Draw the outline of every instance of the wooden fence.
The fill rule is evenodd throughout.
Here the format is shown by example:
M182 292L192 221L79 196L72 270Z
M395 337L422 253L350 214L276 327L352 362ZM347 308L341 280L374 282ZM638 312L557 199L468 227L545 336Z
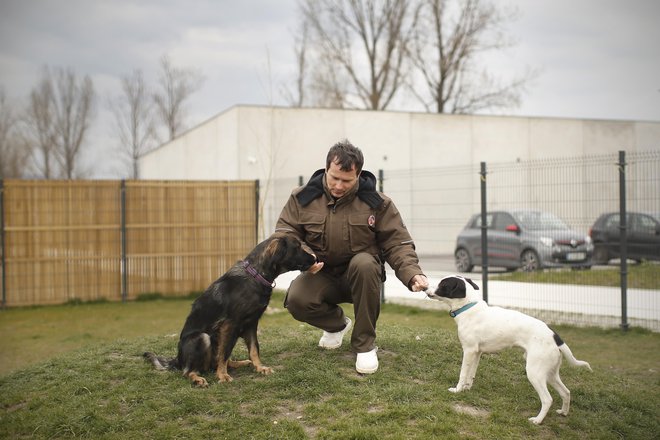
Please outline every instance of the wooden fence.
M187 181L52 181L0 180L0 200L2 305L6 307L65 303L69 301L118 300L133 299L144 293L160 293L166 295L180 295L203 290L216 278L249 252L257 242L257 215L258 181Z

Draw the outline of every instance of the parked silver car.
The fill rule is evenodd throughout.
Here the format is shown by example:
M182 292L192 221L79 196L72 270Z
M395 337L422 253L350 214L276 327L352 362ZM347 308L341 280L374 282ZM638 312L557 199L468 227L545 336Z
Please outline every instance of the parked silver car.
M587 234L574 231L563 221L552 213L532 210L508 210L487 213L488 260L489 267L501 267L511 270L520 269L530 271L552 267L591 268L593 248L591 239ZM481 235L481 214L474 214L458 236L455 251L455 265L459 272L471 272L475 266L482 266Z

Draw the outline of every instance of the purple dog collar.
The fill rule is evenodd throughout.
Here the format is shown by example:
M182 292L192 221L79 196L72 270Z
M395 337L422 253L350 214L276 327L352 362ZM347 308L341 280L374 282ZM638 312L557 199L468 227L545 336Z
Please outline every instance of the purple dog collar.
M271 282L266 279L253 267L250 264L246 259L242 263L243 268L258 281L263 285L272 289L276 287L275 281Z

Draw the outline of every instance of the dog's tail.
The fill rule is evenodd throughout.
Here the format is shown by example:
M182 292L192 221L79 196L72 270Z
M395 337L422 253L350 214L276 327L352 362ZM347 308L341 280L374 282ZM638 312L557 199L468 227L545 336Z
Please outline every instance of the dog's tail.
M575 358L571 351L569 347L561 338L557 333L553 331L554 335L554 339L560 351L566 359L571 366L581 367L585 367L589 369L589 371L593 371L588 362L579 360Z
M179 369L178 366L177 358L166 358L158 356L151 352L146 352L142 354L146 361L150 362L157 370L174 370Z

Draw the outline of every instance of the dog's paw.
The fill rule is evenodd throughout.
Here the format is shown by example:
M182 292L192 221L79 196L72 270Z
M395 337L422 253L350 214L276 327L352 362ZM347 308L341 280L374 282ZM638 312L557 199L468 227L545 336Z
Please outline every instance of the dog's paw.
M563 409L560 409L556 410L557 414L564 416L568 416L568 411L564 411Z
M209 385L206 379L202 377L197 377L192 381L194 385L195 386L201 388L208 388Z
M233 379L229 374L225 373L218 373L217 376L218 380L220 383L227 382L232 382L233 380Z
M259 373L266 375L269 375L273 373L274 371L271 367L264 366L260 366L255 368L255 370Z
M531 417L530 416L529 421L536 425L540 425L542 423L543 419L544 418L535 417Z
M448 389L449 392L456 393L460 392L460 390L456 387L452 387Z

